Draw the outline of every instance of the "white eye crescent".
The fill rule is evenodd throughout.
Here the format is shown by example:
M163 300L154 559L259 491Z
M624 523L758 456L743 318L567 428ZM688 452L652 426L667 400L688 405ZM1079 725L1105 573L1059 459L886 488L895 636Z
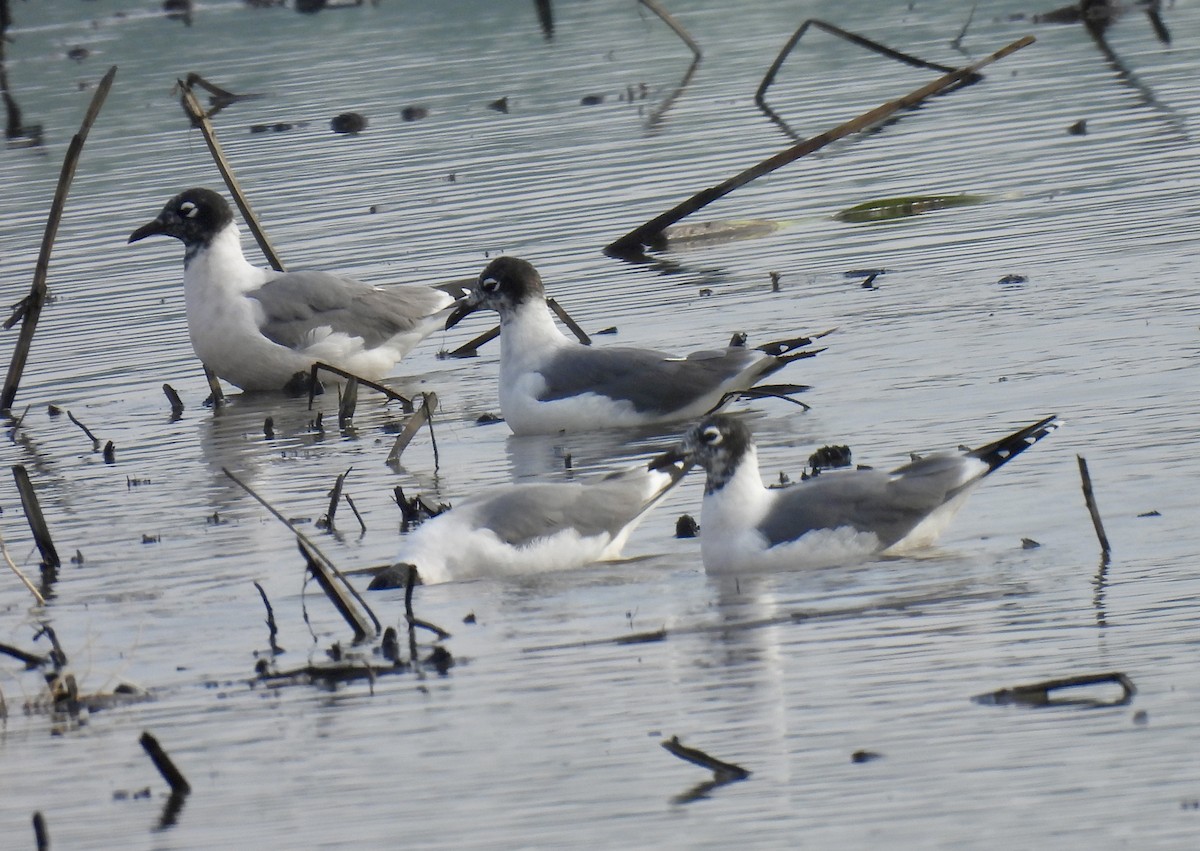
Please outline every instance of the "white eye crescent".
M494 292L500 284L496 279L490 277L480 281L481 288L486 292Z
M179 208L180 213L189 218L193 218L198 214L199 210L196 204L190 201L184 201Z
M719 429L715 426L710 426L704 429L701 436L705 443L716 446L721 444L723 438Z

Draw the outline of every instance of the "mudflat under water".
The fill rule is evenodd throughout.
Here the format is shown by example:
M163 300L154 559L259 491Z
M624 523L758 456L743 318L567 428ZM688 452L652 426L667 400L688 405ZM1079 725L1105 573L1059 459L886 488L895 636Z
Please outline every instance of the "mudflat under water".
M1130 12L1110 28L1106 58L1082 27L1033 23L1041 8L1010 0L979 8L955 51L968 11L961 3L724 3L678 0L669 7L705 50L700 64L660 20L633 3L556 4L553 38L545 37L531 2L387 3L308 15L229 2L199 4L190 28L146 5L100 0L86 4L14 4L7 76L28 121L43 124L45 145L0 152L0 284L7 305L27 291L60 163L99 77L115 63L117 80L84 150L51 262L51 292L14 411L25 418L0 441L4 463L27 466L65 563L44 607L11 578L0 582L0 642L45 653L38 624L53 625L83 691L134 682L155 699L73 718L22 710L43 692L40 676L0 660L0 832L19 848L40 810L58 847L728 847L1188 847L1200 826L1197 516L1198 325L1194 264L1199 211L1200 10L1188 3L1163 10L1173 43L1161 45L1143 14ZM795 474L816 446L848 442L861 464L901 464L907 453L977 443L1053 412L1068 425L986 483L929 553L846 568L721 579L704 574L696 541L672 538L676 516L699 511L702 479L686 479L631 539L627 562L518 580L454 583L417 590L417 615L445 627L457 665L446 676L406 674L331 690L250 685L268 637L256 580L271 597L288 668L350 635L316 590L303 591L303 566L288 532L220 472L232 468L290 518L319 518L339 472L368 525L363 535L343 506L336 535L302 525L344 569L391 562L400 536L394 486L451 502L500 482L590 475L630 465L674 440L672 432L517 438L476 418L496 409L496 344L468 362L435 358L487 327L483 319L430 339L396 369L397 390L438 392L437 463L424 431L393 470L384 463L402 413L364 394L351 431L316 433L305 401L238 396L216 413L187 340L176 242L124 243L180 188L222 185L199 134L187 125L171 86L189 72L262 98L228 107L213 122L246 192L287 265L340 270L375 283L436 282L473 276L500 251L527 257L585 329L618 328L606 341L692 351L746 330L758 342L837 326L827 351L786 376L812 385L808 413L774 400L751 405L765 475ZM809 32L767 96L783 127L756 108L753 93L772 58L807 14L943 64L962 65L1031 32L1039 41L986 70L986 79L784 168L704 210L697 221L763 220L784 225L752 240L695 244L631 265L603 256L602 246L665 208L791 144L922 85L934 75L871 56L822 32ZM1123 671L1138 687L1132 702L1106 708L981 706L971 696L1046 678ZM835 213L873 198L967 193L984 202L885 222L846 224ZM143 729L157 735L194 787L172 827L160 827L165 786L137 744ZM751 777L682 802L708 775L659 748L670 736L751 770ZM15 561L36 577L38 560L13 485L0 487L0 526ZM1114 550L1104 569L1081 495L1075 455L1086 455ZM403 622L403 593L381 592L369 600L386 623ZM111 465L53 404L71 412L116 451ZM350 110L369 119L360 136L332 134L329 119ZM666 628L664 640L631 645L606 640ZM180 392L187 410L172 421L162 383ZM404 106L424 106L427 117L405 122ZM859 269L887 270L864 289ZM17 331L0 340L5 362Z

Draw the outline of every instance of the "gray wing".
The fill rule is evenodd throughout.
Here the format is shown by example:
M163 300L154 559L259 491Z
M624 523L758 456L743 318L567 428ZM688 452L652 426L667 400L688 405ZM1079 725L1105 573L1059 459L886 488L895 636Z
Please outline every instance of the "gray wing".
M685 358L679 358L660 351L626 347L572 347L562 349L541 371L547 387L538 398L542 401L550 401L588 392L630 402L636 410L667 413L680 409L713 392L758 360L764 361L763 375L772 370L768 367L774 360L758 351L741 347L694 353Z
M299 348L310 342L309 335L314 329L327 326L335 332L363 338L365 348L374 348L398 334L413 330L422 320L451 303L451 297L447 293L423 286L404 286L387 289L377 289L351 279L319 271L301 271L281 274L246 296L260 301L265 317L261 329L264 336L276 343L291 348Z
M828 472L780 491L770 510L758 528L772 546L797 539L809 531L850 527L858 531L875 533L883 549L901 540L933 511L957 493L963 483L964 465L972 463L972 459L948 454L939 454L926 457L889 473L872 470L852 470Z
M539 539L573 527L584 537L606 532L614 537L656 500L644 498L647 470L638 468L584 483L532 483L513 486L471 505L477 524L491 529L505 542L514 546L522 546ZM681 472L673 478L672 485L682 476Z

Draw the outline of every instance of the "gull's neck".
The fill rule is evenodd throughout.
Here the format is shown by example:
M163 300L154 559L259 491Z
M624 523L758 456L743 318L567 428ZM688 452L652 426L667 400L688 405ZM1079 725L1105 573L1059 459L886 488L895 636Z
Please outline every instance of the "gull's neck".
M546 353L576 343L561 332L555 323L544 298L534 296L529 298L511 310L504 312L501 316L501 364L519 365L532 365L540 362Z
M254 266L244 258L237 226L231 222L214 235L207 244L193 243L185 246L185 289L219 290L224 292L243 293L260 287L272 273Z
M750 446L734 469L726 472L723 482L717 483L711 475L707 478L702 508L701 528L703 536L715 540L744 531L746 527L755 525L765 514L774 496L773 492L764 486L761 479L755 447Z

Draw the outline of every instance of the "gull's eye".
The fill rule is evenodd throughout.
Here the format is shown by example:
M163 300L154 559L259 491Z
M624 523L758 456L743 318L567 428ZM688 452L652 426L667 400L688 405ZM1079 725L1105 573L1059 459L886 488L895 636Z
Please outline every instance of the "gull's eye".
M494 293L497 289L499 285L499 281L493 278L490 277L480 280L480 286L483 291L487 293Z
M723 439L720 429L715 426L709 426L702 431L701 438L707 445L714 446L720 445Z
M188 218L193 218L198 214L199 210L198 206L193 202L189 201L185 201L179 205L179 213Z

